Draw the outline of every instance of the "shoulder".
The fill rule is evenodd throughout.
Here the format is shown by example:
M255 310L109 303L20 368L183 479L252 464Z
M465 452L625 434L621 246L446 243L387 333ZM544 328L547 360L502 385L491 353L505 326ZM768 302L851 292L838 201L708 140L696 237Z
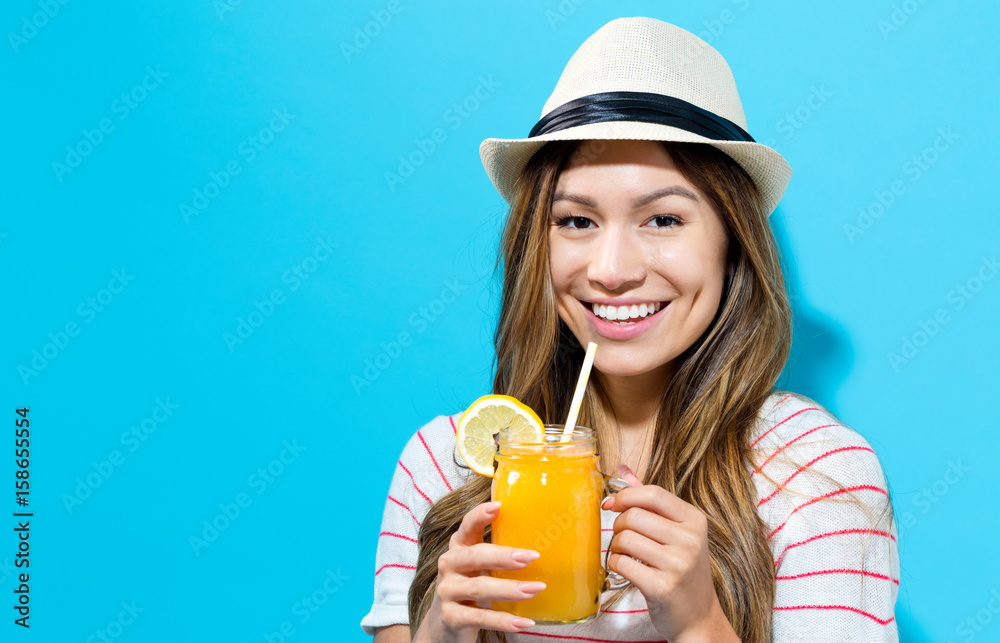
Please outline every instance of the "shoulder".
M755 470L759 470L774 463L804 458L829 457L838 453L855 452L855 456L865 453L875 456L875 452L867 441L860 433L843 423L829 411L816 402L798 394L780 391L771 395L759 411L757 426L750 438L750 457ZM802 466L811 466L806 462L796 462Z
M800 436L802 428L815 429L826 437L845 432L823 430L831 428L846 428L833 414L816 402L802 395L785 391L776 391L769 396L758 413L758 424L751 438L751 451L766 451L768 447L786 445L790 439ZM849 428L848 432L855 433Z
M881 523L886 514L889 492L882 466L874 449L863 436L813 400L795 393L781 392L770 396L761 409L758 424L750 440L750 474L758 493L758 510L763 518L774 530L773 537L795 513L797 520L809 517L836 519L847 503L857 509L867 509L872 522Z
M456 450L456 423L460 414L437 416L420 428L409 438L399 458L396 475L407 477L421 494L427 496L427 500L432 502L464 484L470 476L470 470L465 466Z

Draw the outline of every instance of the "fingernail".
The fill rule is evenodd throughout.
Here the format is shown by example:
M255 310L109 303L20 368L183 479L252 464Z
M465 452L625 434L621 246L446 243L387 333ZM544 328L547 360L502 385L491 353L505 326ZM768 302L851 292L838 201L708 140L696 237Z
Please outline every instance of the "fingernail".
M533 620L521 617L517 617L512 620L512 624L516 627L521 628L527 628L532 627L536 624Z
M535 582L524 582L520 583L519 588L524 593L536 594L546 588L546 583L537 581Z
M602 510L610 510L609 508L609 504L610 502L613 506L613 498L609 497L603 500L601 506Z
M540 556L540 552L529 550L520 550L513 553L512 557L515 562L526 564L538 559Z
M630 468L626 465L620 464L618 468L618 477L624 478L627 474L633 474L634 475Z
M493 501L486 504L486 510L491 512L495 511L499 509L501 505L501 501Z

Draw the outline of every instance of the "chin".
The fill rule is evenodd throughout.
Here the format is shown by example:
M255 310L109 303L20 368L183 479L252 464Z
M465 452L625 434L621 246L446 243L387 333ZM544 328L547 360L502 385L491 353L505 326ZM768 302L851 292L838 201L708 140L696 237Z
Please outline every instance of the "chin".
M632 377L641 375L648 371L647 369L639 368L631 368L625 367L623 368L599 369L602 374L609 377Z
M655 361L649 361L648 358L638 359L629 359L626 355L618 358L602 361L598 360L595 364L595 368L604 375L615 377L627 377L643 375L665 367L671 360Z

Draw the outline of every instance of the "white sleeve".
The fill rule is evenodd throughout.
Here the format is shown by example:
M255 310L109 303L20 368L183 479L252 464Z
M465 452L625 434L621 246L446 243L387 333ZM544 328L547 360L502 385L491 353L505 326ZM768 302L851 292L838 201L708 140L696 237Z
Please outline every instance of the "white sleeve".
M376 554L373 606L360 623L365 634L373 635L376 628L396 624L408 624L408 591L415 575L418 550L418 537L420 525L433 503L462 484L462 476L453 459L455 441L451 419L440 415L410 438L396 466L384 509Z
M775 560L776 590L773 617L773 639L776 643L809 642L898 642L894 608L900 582L896 530L882 467L868 442L823 409L801 405L787 405L783 416L798 415L771 433L761 446L764 455L754 476L759 495L758 510L768 527L770 544Z

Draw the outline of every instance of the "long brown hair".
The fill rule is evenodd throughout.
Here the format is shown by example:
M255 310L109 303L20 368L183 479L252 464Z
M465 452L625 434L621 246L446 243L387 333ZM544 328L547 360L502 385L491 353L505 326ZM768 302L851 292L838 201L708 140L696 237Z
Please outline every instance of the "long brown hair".
M723 152L705 144L663 143L678 170L711 202L728 231L728 271L719 308L707 331L681 357L659 405L645 483L659 485L701 510L707 517L712 579L723 611L742 642L769 642L775 585L773 561L764 524L756 510L756 494L750 478L749 437L756 427L758 414L787 360L791 334L791 315L776 246L756 187L744 170ZM584 353L557 313L549 270L548 237L551 201L560 171L580 144L573 142L550 142L534 155L520 178L501 240L499 262L503 277L499 319L495 335L494 393L514 396L533 408L545 422L558 422L565 417ZM417 571L409 593L410 632L415 632L432 602L438 557L448 549L449 539L469 510L490 498L490 478L478 477L433 505L420 529ZM591 378L578 422L597 430L599 451L606 459L617 443L617 421L597 378ZM601 462L605 471L618 462Z

